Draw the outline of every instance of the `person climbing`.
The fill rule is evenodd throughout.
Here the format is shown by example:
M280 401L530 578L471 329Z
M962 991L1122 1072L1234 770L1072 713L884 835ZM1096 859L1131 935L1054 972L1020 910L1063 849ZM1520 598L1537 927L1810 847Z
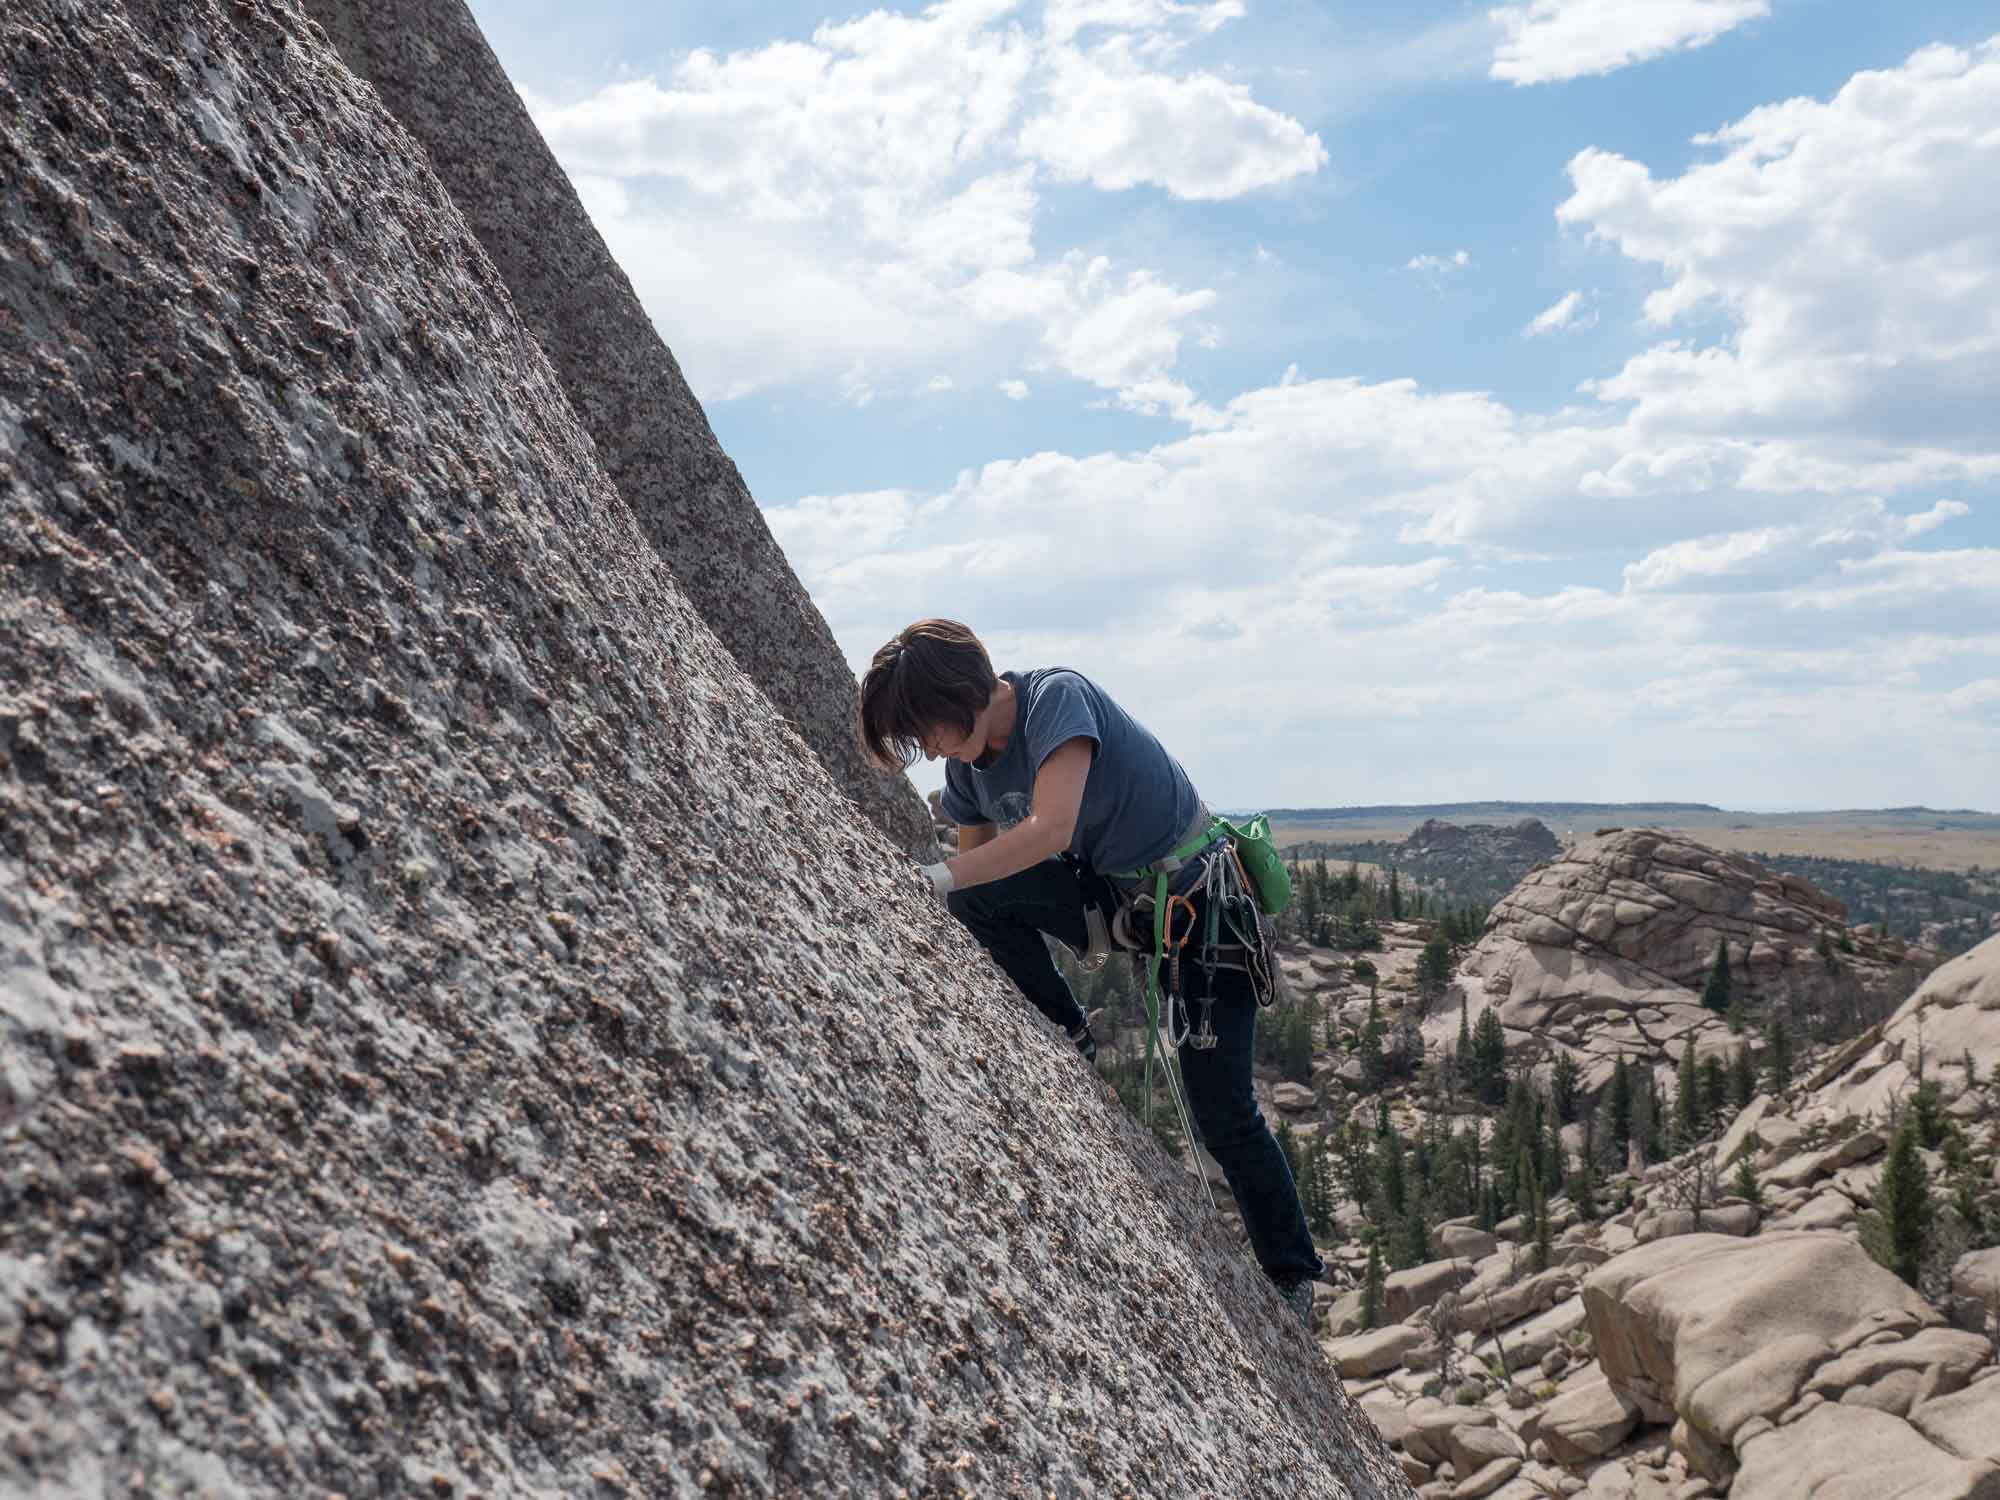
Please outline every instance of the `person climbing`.
M1153 953L1195 1132L1223 1170L1259 1264L1295 1315L1309 1328L1313 1284L1324 1274L1286 1158L1260 1112L1251 1084L1259 979L1272 961L1266 939L1227 943L1234 933L1209 915L1232 901L1247 907L1240 880L1230 885L1228 839L1208 814L1185 771L1156 738L1083 673L1060 667L995 673L985 647L964 623L931 618L910 625L876 652L859 686L859 734L866 754L887 769L907 769L919 757L946 760L941 810L960 829L957 855L922 869L923 883L972 934L1023 994L1093 1063L1097 1046L1085 1015L1051 956L1044 933L1082 954L1102 949L1107 932L1116 930L1121 946ZM1161 958L1153 909L1164 891L1171 965ZM1190 935L1206 932L1206 945L1185 946Z

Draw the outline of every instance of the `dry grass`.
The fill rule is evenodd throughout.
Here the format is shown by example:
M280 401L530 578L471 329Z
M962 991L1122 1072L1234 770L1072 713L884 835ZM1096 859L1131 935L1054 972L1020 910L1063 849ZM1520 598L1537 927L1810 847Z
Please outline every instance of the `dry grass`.
M1600 826L1656 826L1679 832L1708 846L1731 851L1899 863L1941 870L2000 869L2000 816L1985 814L1932 814L1889 812L1845 812L1758 814L1737 812L1697 813L1680 810L1649 815L1642 808L1629 813L1580 815L1574 819L1544 818L1559 839L1586 838ZM1424 821L1423 814L1415 812L1316 822L1288 822L1272 827L1278 847L1309 840L1341 842L1400 841ZM1453 822L1508 823L1533 814L1526 808L1447 819Z

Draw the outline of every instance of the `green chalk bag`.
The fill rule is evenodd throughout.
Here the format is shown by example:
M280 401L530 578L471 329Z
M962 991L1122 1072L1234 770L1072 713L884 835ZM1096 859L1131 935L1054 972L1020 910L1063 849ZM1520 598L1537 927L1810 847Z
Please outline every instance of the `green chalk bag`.
M1267 815L1259 814L1240 825L1220 818L1246 874L1256 893L1259 907L1266 915L1275 916L1285 911L1291 902L1292 888L1289 872L1272 842Z

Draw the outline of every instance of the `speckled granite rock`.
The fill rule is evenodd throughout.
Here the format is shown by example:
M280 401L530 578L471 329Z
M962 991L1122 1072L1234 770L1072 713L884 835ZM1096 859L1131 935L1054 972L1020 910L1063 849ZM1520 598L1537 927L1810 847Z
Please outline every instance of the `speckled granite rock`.
M550 357L573 409L596 447L599 462L703 618L781 713L790 718L839 783L901 848L932 855L935 849L925 806L905 776L883 776L860 755L854 730L856 682L819 611L787 563L736 467L717 442L705 414L462 0L304 0L303 8L325 28L352 69L373 83L398 121L420 142L434 170L499 270L526 325Z
M976 956L713 634L615 487L513 298L411 140L286 4L17 0L0 18L0 812L0 1493L41 1496L1010 1495L1407 1496L1406 1482L1317 1352L1159 1152Z
M1735 984L1764 1000L1825 1005L1830 994L1853 995L1846 1003L1885 1014L1921 977L1900 946L1880 947L1862 939L1853 954L1838 954L1839 975L1830 975L1818 944L1844 927L1844 907L1805 882L1657 829L1612 830L1581 842L1524 878L1494 909L1485 934L1461 964L1453 987L1474 1017L1490 1004L1507 1030L1510 1052L1531 1061L1568 1051L1580 1064L1582 1088L1593 1095L1609 1084L1618 1056L1652 1064L1671 1093L1671 1069L1684 1046L1724 1057L1740 1043L1698 999L1719 947L1728 942ZM1441 1046L1457 1031L1459 1006L1447 1001L1426 1023L1427 1040Z

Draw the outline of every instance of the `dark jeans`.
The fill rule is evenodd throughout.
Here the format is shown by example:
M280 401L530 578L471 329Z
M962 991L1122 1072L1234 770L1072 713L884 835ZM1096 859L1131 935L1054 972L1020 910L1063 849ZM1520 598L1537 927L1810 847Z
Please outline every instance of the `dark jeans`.
M1223 1169L1261 1268L1280 1284L1319 1277L1325 1268L1312 1243L1290 1169L1258 1107L1251 1083L1258 1006L1248 975L1238 970L1218 970L1214 977L1212 1023L1218 1045L1206 1051L1185 1045L1178 1054L1191 1112L1201 1141ZM1084 1016L1041 937L1047 932L1080 953L1086 948L1085 901L1106 899L1109 890L1097 878L1060 859L1050 859L1008 878L950 893L947 904L1033 1005L1068 1033L1082 1023ZM1182 986L1193 1021L1198 1026L1202 999L1209 995L1207 976L1192 958L1192 946L1181 966Z

